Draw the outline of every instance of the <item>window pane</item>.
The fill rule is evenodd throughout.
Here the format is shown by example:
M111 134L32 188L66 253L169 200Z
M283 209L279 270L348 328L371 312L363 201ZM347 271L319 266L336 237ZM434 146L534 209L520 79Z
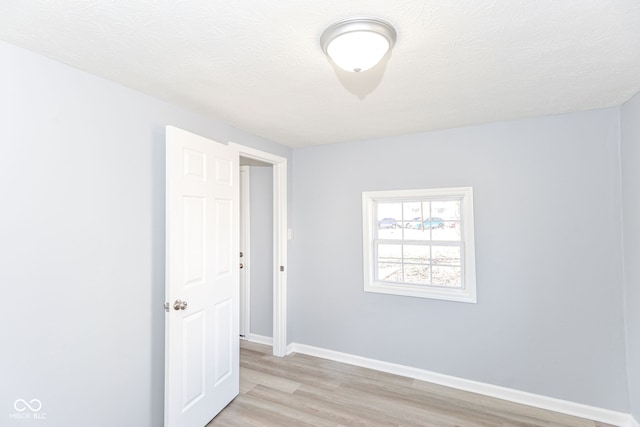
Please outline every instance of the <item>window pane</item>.
M423 230L420 222L415 222L408 228L404 228L404 240L414 240L427 241L431 239L431 229L427 228Z
M378 238L381 239L391 239L398 240L402 239L402 231L404 231L400 228L382 228L384 229L379 229L377 230Z
M378 228L381 229L393 228L394 229L398 227L402 220L402 203L378 203L377 208L378 224Z
M380 244L378 246L378 263L390 263L388 262L397 263L402 263L402 245Z
M404 202L403 205L403 220L402 227L408 229L415 229L420 228L420 223L423 217L423 204L420 202ZM428 209L427 211L427 217L428 215Z
M440 227L432 229L432 239L442 241L460 241L461 237L460 222L451 222L443 221L443 225Z
M378 280L383 281L402 282L402 264L394 264L378 263Z
M461 202L458 200L451 200L447 201L435 201L431 203L432 213L433 217L431 221L433 232L432 238L435 240L440 240L459 241L460 239Z
M460 253L461 249L460 247L434 246L432 246L432 263L440 265L449 265L460 266L461 264Z
M460 200L452 200L450 201L435 201L431 203L432 213L431 215L435 217L439 217L446 221L456 220L459 221L460 219Z
M414 284L430 284L431 279L430 276L430 267L427 265L419 265L405 264L405 273L404 282Z
M402 234L400 228L402 221L402 203L378 203L377 208L377 234L379 239L402 239Z
M430 247L423 245L404 245L404 263L426 264L430 264Z
M462 280L460 267L454 267L432 266L432 283L434 286L461 287Z

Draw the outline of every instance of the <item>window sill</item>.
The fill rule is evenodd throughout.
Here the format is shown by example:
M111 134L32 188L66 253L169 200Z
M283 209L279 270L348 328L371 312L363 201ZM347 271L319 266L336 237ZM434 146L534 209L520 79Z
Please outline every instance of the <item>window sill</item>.
M453 288L449 289L437 287L418 285L414 286L403 284L391 284L378 282L367 285L366 283L364 288L365 292L379 293L396 295L423 298L443 300L471 303L477 303L476 294L466 289Z

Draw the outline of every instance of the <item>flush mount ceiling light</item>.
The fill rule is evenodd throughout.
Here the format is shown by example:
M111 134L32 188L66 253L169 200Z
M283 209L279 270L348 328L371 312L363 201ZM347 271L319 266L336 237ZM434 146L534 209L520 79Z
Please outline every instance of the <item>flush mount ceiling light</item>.
M397 37L396 31L388 22L375 18L350 18L335 23L327 28L323 33L320 39L320 43L324 52L338 67L351 72L358 72L367 70L375 66L394 45Z

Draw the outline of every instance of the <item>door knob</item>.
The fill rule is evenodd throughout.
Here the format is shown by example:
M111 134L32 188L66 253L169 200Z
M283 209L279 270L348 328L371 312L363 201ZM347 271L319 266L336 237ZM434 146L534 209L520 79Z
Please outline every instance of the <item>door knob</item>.
M243 263L240 263L239 267L241 268L239 269L243 269L244 267Z
M186 301L182 301L178 299L178 300L175 301L173 306L175 310L185 310L187 307L188 306Z

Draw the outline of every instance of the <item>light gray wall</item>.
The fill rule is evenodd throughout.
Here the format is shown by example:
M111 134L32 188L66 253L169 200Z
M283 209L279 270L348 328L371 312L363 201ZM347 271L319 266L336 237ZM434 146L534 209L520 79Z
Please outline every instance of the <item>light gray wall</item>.
M110 425L153 426L162 424L164 343L164 126L169 123L222 142L230 140L289 158L289 175L296 184L289 213L294 222L294 239L290 244L290 340L628 412L624 352L618 149L618 109L614 109L486 125L425 134L296 150L293 175L291 150L0 41L0 201L0 288L6 298L1 311L0 400L6 426L16 399L41 399L48 426ZM472 185L475 190L478 305L362 293L360 194L365 190ZM639 97L622 107L622 170L625 223L627 330L632 409L638 419L638 271L633 262L638 254L638 195L633 193L637 179Z
M250 333L273 338L273 202L273 167L267 167L251 166L250 171L250 252L250 294L251 298L250 317Z
M40 399L47 426L160 426L163 420L164 354L164 184L164 126L171 124L222 142L232 141L290 158L290 149L256 137L16 47L0 41L0 201L0 285L3 297L0 363L0 425L37 425L10 419L16 399Z
M294 150L294 188L295 212L291 245L290 294L292 341L610 409L628 412L623 321L621 214L618 139L618 109L610 109L484 125L423 134L298 149ZM376 190L452 187L473 186L474 194L478 304L468 304L363 292L361 192Z
M638 261L640 257L640 114L640 93L621 107L621 144L622 190L624 231L625 287L627 350L627 357L631 411L636 420L640 421L640 265Z

